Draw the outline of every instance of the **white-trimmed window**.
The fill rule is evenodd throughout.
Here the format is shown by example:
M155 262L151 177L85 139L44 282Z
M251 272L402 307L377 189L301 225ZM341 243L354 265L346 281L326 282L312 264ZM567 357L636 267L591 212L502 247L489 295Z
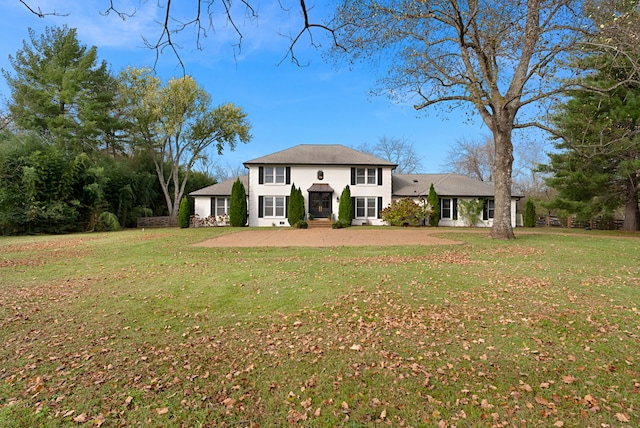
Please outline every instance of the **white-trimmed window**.
M495 203L494 199L488 199L484 201L483 210L483 220L487 220L495 218L494 217L495 207Z
M451 199L447 198L442 198L441 201L441 218L444 219L450 219L452 218Z
M369 184L373 185L377 184L377 168L356 168L356 184Z
M212 200L211 215L218 216L226 216L229 212L229 198L223 198L217 197Z
M439 202L440 202L441 215L441 219L450 219L457 220L457 198L441 198Z
M264 167L264 184L285 184L286 178L286 167Z
M285 217L285 196L265 196L261 197L262 203L262 211L263 217Z
M355 218L377 218L377 207L376 202L377 198L373 197L368 198L364 197L355 197Z

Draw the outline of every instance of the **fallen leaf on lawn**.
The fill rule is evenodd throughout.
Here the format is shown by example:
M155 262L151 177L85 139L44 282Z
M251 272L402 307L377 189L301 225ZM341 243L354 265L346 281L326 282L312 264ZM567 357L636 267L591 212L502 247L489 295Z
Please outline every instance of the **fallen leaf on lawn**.
M629 418L626 414L620 413L616 413L616 415L615 416L618 421L623 422L629 422Z
M357 344L355 344L350 347L351 350L360 351L361 349L361 345Z
M86 413L82 413L74 418L73 419L74 422L79 423L85 423L87 420L87 415Z
M157 408L156 411L158 415L163 415L168 413L169 409L166 407L164 408Z
M481 408L484 409L490 409L494 407L494 406L489 403L488 400L484 399L481 402Z
M314 415L315 417L319 417L321 413L321 408L317 408L314 413Z
M387 415L386 409L383 409L383 410L380 415L380 419L385 419L386 417L386 413Z
M342 411L345 413L347 413L351 410L349 410L349 405L344 400L341 404Z
M554 424L555 427L562 427L564 426L564 422L562 421L556 421Z
M570 384L576 381L578 379L570 375L564 375L566 376L562 376L562 381L567 384Z
M125 400L125 404L127 405L131 404L132 400L133 402L133 398L132 396L128 396Z

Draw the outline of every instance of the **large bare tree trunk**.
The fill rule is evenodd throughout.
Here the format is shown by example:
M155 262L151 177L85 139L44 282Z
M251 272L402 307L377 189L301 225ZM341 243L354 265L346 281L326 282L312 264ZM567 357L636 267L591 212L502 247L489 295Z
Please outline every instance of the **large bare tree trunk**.
M515 239L511 221L511 201L512 179L513 155L513 147L511 137L511 126L505 123L500 123L493 131L495 146L495 163L494 176L495 192L494 196L495 208L493 224L489 237L497 239Z

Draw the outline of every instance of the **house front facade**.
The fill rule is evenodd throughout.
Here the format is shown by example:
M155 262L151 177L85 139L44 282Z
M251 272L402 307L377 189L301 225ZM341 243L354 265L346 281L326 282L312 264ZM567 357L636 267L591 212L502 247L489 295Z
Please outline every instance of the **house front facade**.
M340 198L345 186L349 186L353 207L353 225L384 225L379 212L397 199L410 198L420 204L426 199L432 182L440 198L441 216L440 226L463 226L468 224L458 214L459 201L467 199L480 199L485 203L480 224L475 225L491 227L493 220L493 184L482 182L457 174L393 174L396 164L341 145L300 145L248 161L243 163L248 173L240 177L247 193L248 226L290 226L287 219L288 201L292 185L300 189L303 195L308 220L325 218L336 221ZM232 179L193 192L189 195L195 198L195 213L200 217L227 215L232 184L237 179ZM512 220L515 228L516 196L512 200Z

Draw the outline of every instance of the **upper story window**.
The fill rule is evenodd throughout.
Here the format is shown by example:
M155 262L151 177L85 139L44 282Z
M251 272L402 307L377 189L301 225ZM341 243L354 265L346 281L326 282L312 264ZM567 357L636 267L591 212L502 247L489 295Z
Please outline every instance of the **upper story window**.
M267 166L263 167L259 167L259 184L290 184L290 167L280 166Z
M382 185L382 168L368 168L358 167L356 168L351 168L351 185Z

